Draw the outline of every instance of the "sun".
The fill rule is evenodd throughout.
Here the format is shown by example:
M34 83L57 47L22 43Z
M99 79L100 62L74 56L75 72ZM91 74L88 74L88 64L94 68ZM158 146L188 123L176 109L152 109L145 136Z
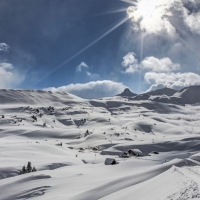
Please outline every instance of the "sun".
M139 26L139 27L142 31L146 31L150 33L156 33L160 31L160 30L167 29L171 28L169 22L166 18L166 16L169 16L169 9L170 5L169 0L138 0L131 6L127 8L127 14L129 18L133 20L134 25Z
M139 1L137 5L138 16L139 15L145 17L152 17L156 12L158 5L156 1L154 0L142 0L144 1Z
M127 12L129 18L133 18L133 17L137 19L142 18L153 18L157 16L158 17L164 13L164 6L158 3L158 0L138 0L135 4L135 6L132 6L128 7Z

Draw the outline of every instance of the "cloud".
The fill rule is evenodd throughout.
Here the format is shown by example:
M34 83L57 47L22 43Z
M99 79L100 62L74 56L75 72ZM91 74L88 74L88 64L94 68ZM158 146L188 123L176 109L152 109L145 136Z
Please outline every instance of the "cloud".
M163 37L168 37L176 39L178 37L177 28L178 28L176 23L178 18L178 27L182 22L191 31L196 34L200 34L200 22L199 24L200 17L200 13L198 9L200 7L200 3L195 0L137 0L136 6L130 6L127 11L127 12L133 23L134 29L136 31L140 30L148 34L154 34L159 35ZM186 29L182 25L181 29Z
M187 5L185 8L184 3L184 1L182 0L180 4L179 2L180 7L179 10L181 10L183 19L185 24L190 30L192 32L200 35L200 22L199 24L200 18L200 12L199 10L200 6L200 2L197 3L197 1L191 1L193 0L186 1Z
M162 72L167 72L176 71L176 70L180 69L180 64L176 64L172 63L172 61L167 57L160 59L156 58L152 56L151 57L147 57L143 60L141 64L141 68L151 71Z
M83 69L89 69L88 65L84 62L82 62L77 66L76 71L78 72L82 72Z
M90 82L83 84L72 84L64 86L58 87L59 88L52 87L44 89L50 91L55 92L67 92L86 99L99 98L113 96L122 92L126 87L123 83L116 82L109 80L104 80L100 81L96 81Z
M180 72L181 68L181 65L177 63L173 63L170 58L166 57L160 59L152 56L151 57L147 57L144 59L139 63L137 59L136 60L135 55L133 52L129 52L126 56L123 57L122 67L125 68L125 72L122 73L127 73L127 71L132 74L138 71L139 72L140 71L144 76L144 80L147 84L151 85L148 91L150 91L167 87L170 88L175 89L179 89L192 85L200 85L200 75L192 72L187 72L183 73L179 72L175 73L175 71L179 70ZM179 50L180 46L181 45L177 44L175 45ZM130 69L134 69L132 70L128 70Z
M123 62L121 63L122 65L125 69L125 70L121 72L123 73L128 73L126 74L130 73L133 73L137 71L138 71L139 68L138 61L135 57L135 53L133 52L129 52L128 54L123 57Z
M84 76L85 76L84 78L86 77L90 79L88 80L95 80L99 79L99 75L98 74L94 74L89 71L90 67L84 62L82 62L77 66L76 71L77 73L83 77Z
M89 72L85 73L87 74L87 78L88 76L90 80L96 80L100 78L99 74L93 74Z
M0 43L0 51L7 52L9 52L10 46L5 43Z
M170 8L174 5L172 4L177 0L138 0L136 6L132 6L128 8L127 12L130 18L132 19L135 31L140 30L149 34L161 34L165 33L171 37L177 37L176 29L173 26L168 19L167 16L171 16L173 14L170 12Z
M23 75L19 75L19 74L14 68L12 64L8 63L0 63L0 88L8 88L15 87L21 83L24 79L24 76Z
M135 54L134 52L130 52L125 56L123 58L122 66L126 69L121 73L130 73L128 74L134 73L141 70L146 71L166 72L170 72L175 71L180 69L180 64L174 64L171 60L170 58L166 57L159 59L152 56L151 57L147 57L139 63L137 59L135 58Z
M177 89L181 89L181 88L193 85L200 85L200 75L191 72L181 73L161 73L151 72L147 72L144 77L144 80L149 84L153 84L148 91L154 90L166 87L168 88Z

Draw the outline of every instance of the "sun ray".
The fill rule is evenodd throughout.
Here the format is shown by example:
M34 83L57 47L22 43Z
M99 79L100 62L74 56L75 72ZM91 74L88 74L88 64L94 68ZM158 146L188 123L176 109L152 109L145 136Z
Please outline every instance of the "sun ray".
M59 69L74 59L82 53L88 49L101 40L109 34L119 27L127 21L129 20L129 17L126 17L112 28L98 38L89 44L74 55L58 66L47 74L34 84L35 85L36 85L46 78Z
M131 4L136 5L137 5L137 1L135 0L134 1L128 0L120 0L120 1Z
M179 40L183 43L195 54L196 54L197 57L200 58L200 53L197 52L199 51L197 51L193 48L192 47L189 43L180 36L180 35L181 34L177 34ZM177 32L181 33L183 36L184 34L184 33L181 29L176 26L175 25L174 23L173 25Z
M195 50L195 49L190 46L192 45L188 45L190 44L183 39L184 38L179 37L179 40L183 43L195 54L196 54L197 57L200 58L200 53L199 55L198 51Z
M92 17L97 16L108 15L122 12L126 12L127 10L127 8L123 8L125 9L122 9L111 11L106 12L93 15L92 16Z
M141 31L141 36L140 51L140 64L142 62L143 58L144 44L144 38L145 34L142 32ZM138 90L140 94L141 91L141 85L142 73L140 68L139 73L139 86L138 84L139 89Z

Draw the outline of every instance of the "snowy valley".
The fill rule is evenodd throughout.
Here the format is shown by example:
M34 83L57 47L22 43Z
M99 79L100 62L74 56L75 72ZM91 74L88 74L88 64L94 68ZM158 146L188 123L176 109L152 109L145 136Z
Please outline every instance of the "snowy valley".
M163 89L139 95L132 93L127 89L121 94L111 97L88 100L69 94L35 90L0 90L0 200L24 199L50 200L61 200L65 199L74 200L120 200L124 199L151 200L172 200L200 199L200 90L200 86L191 86L178 91L167 89ZM29 162L38 171L20 174L20 169Z

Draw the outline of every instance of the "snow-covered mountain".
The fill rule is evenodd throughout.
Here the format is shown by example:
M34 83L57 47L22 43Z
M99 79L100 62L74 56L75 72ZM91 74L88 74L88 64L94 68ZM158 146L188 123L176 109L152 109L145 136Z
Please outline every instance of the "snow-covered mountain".
M153 91L145 93L146 94L150 96L154 96L163 95L172 96L178 91L170 88L162 88L164 89L160 89Z
M180 103L185 104L191 104L200 103L200 86L189 86L191 87L187 87L180 90L174 94L171 98L173 100L175 100Z
M62 200L66 199L75 200L97 200L123 199L152 200L189 199L200 199L200 183L199 179L200 173L200 104L194 103L200 103L199 86L192 86L175 92L169 89L160 90L136 96L128 90L118 96L89 100L82 99L70 94L55 93L44 91L12 90L0 90L0 200L31 199L43 200L48 199ZM30 162L37 170L36 172L24 173L30 171Z
M191 86L182 89L178 91L169 88L165 88L154 91L149 92L137 95L129 98L131 100L139 101L142 100L149 100L162 103L167 103L183 105L188 104L193 104L200 103L200 86Z
M136 94L131 92L129 88L125 88L125 90L121 93L116 96L127 97L133 97L138 95Z
M78 97L71 94L65 93L58 93L60 92L54 93L49 91L39 90L23 90L1 89L0 92L0 103L3 104L31 104L35 105L39 104L41 105L51 102L49 103L53 103L64 104L74 100L80 100L82 99Z

